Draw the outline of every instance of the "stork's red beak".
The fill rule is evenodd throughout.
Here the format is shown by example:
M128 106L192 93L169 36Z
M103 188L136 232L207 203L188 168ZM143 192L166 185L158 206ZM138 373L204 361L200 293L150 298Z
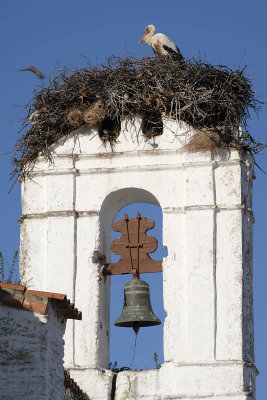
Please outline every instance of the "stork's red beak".
M138 43L138 45L142 42L144 38L147 34L147 32L145 32Z

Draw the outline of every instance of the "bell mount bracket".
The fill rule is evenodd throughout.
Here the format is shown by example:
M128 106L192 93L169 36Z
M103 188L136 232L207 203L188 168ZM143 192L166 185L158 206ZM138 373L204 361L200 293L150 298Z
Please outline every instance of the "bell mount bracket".
M154 220L149 219L141 216L138 211L136 218L129 218L126 213L123 218L116 222L112 226L113 230L122 233L120 237L114 239L111 244L111 250L116 254L121 256L120 260L115 263L105 264L105 268L103 270L103 275L109 275L132 274L134 280L138 279L140 273L162 272L162 260L158 261L151 259L148 253L153 253L157 248L158 244L157 239L152 236L147 236L146 232L155 226Z

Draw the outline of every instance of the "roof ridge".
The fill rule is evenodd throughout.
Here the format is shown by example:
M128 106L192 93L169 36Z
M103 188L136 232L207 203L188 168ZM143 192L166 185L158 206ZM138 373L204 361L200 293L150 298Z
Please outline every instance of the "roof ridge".
M66 319L82 319L82 314L67 297L67 295L65 294L27 289L26 286L20 285L8 284L0 282L0 301L5 305L17 308L22 308L29 311L36 312L44 315L46 312L48 300L51 300L57 312L61 313ZM46 297L46 301L41 299ZM18 292L13 294L13 291ZM20 293L20 296L17 295Z

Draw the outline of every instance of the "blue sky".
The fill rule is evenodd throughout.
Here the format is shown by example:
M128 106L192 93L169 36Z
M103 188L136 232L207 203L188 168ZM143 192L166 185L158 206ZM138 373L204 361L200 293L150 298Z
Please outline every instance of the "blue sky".
M146 25L154 23L159 32L163 32L175 41L185 58L201 57L213 64L223 63L233 68L248 65L246 72L251 77L255 91L261 100L267 100L266 66L267 62L266 41L267 37L266 30L267 3L263 0L253 1L243 0L166 0L104 1L80 0L76 1L64 0L45 1L35 0L11 0L1 2L0 11L1 94L0 99L1 128L0 157L1 206L0 249L7 258L11 258L13 253L19 246L19 225L17 221L20 215L20 188L18 183L9 196L7 193L10 186L9 175L11 168L12 151L24 114L23 106L29 102L33 95L33 89L40 87L40 81L31 73L17 71L30 65L35 65L47 76L45 84L48 83L49 74L54 67L71 66L85 66L89 63L103 62L105 58L113 55L152 56L152 50L145 44L137 45ZM256 364L261 373L257 379L257 399L264 399L267 391L267 368L266 364L267 352L266 340L267 334L266 308L267 300L266 282L267 274L265 249L267 244L266 215L267 176L256 168L257 179L254 184L254 201L253 206L256 222L254 226L254 287ZM258 119L254 114L249 121L249 131L257 138L267 142L266 128L267 124L266 107L264 105ZM266 155L259 155L256 162L267 171ZM145 363L153 355L147 354L143 367L153 367L153 362ZM130 363L128 354L124 364Z

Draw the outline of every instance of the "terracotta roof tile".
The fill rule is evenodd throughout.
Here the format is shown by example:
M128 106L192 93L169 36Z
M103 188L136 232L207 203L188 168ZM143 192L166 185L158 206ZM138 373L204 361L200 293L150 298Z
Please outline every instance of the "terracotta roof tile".
M67 300L67 296L64 294L50 292L38 291L27 289L27 293L29 294L33 294L34 295L46 297L61 300Z
M0 282L0 286L3 288L6 288L12 290L18 290L25 291L26 289L26 287L22 285L9 284Z
M44 315L46 313L48 301L52 301L51 302L53 306L61 315L67 319L75 319L82 320L82 313L77 310L74 305L70 301L65 294L54 293L50 292L38 291L27 289L25 286L2 283L0 281L0 302L5 305L18 308L22 308L26 310L39 313Z

